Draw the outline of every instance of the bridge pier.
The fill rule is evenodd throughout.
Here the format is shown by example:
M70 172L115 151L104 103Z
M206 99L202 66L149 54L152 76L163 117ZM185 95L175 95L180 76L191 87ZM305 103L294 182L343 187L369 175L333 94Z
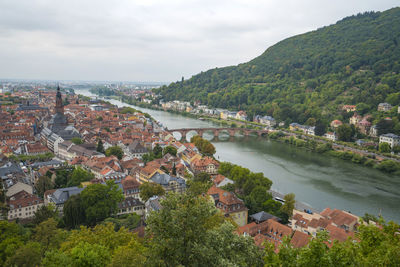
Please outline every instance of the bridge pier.
M191 131L195 131L200 137L204 137L203 136L206 131L209 131L213 133L213 138L218 138L222 130L228 133L230 137L235 137L236 133L239 132L243 133L244 136L250 136L252 132L253 133L256 133L261 138L264 134L268 134L268 130L258 130L254 129L238 128L185 128L183 129L174 129L168 130L172 133L175 132L179 132L181 135L181 140L188 141L186 140L187 134Z

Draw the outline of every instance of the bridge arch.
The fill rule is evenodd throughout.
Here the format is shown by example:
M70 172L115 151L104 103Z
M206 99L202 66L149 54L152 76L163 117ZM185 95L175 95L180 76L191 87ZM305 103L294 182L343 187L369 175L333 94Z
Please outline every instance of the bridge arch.
M176 140L181 141L182 141L183 137L183 136L182 132L175 130L176 131L172 131L171 133Z
M195 129L189 129L186 133L185 137L186 139L184 141L190 142L190 140L192 137L197 135L202 136L203 131Z

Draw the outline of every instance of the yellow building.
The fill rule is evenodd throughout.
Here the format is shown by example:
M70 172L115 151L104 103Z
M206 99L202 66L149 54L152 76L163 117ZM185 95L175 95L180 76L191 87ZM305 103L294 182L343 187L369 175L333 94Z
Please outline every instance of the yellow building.
M226 191L222 189L217 187L214 185L208 190L207 194L211 196L214 200L216 208L218 208L226 217L230 217L239 227L247 224L248 210L243 201L236 197L234 193Z

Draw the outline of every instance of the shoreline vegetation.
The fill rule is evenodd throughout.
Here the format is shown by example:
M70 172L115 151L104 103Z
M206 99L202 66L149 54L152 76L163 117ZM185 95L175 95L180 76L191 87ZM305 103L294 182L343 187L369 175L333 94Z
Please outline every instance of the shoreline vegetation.
M269 139L301 148L314 152L334 157L363 166L373 168L386 173L400 176L400 162L393 160L387 158L398 158L398 156L387 153L381 155L378 151L372 150L366 150L375 153L378 157L383 155L386 159L380 161L374 156L369 155L365 156L357 152L345 151L353 148L360 149L354 145L350 145L345 142L337 142L336 143L326 141L324 138L317 136L310 137L298 132L291 132L280 130L268 134ZM131 97L127 97L121 93L116 92L112 90L113 95L112 96L108 90L107 94L102 94L102 90L94 88L89 90L91 92L105 98L111 97L110 98L132 105L145 108L167 112L195 119L201 118L223 126L232 127L237 127L237 123L242 123L241 128L248 128L252 129L261 128L261 124L257 125L252 122L232 121L228 121L208 116L204 114L194 114L187 112L182 112L174 110L163 109L152 104L142 102L135 100ZM245 127L243 123L247 124Z

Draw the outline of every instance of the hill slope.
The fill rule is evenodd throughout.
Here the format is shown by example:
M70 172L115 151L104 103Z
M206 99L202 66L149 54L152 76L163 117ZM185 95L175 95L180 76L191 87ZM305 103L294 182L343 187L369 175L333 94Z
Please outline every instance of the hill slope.
M234 110L245 109L251 116L255 114L269 114L280 120L306 122L308 118L323 119L342 118L338 107L343 104L357 104L361 113L371 112L376 109L378 103L388 101L397 106L400 101L400 28L400 8L394 8L384 12L369 12L345 18L333 25L286 39L269 48L260 56L246 63L233 66L208 70L182 82L176 82L156 90L167 100L181 99L191 101L198 100L210 106Z

